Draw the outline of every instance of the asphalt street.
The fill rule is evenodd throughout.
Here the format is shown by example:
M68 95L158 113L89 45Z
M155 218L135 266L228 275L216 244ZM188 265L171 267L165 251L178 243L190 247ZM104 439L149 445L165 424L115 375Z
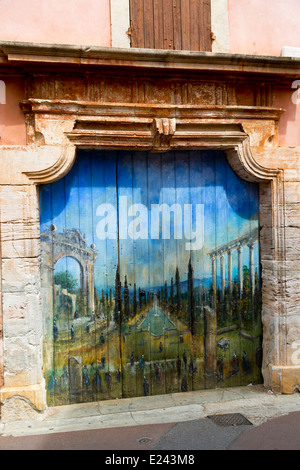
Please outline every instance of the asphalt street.
M209 419L204 418L186 422L115 428L107 429L57 433L16 437L12 436L0 437L0 450L90 450L113 451L181 451L221 450L300 450L300 411L270 420L255 428L251 425L229 426L219 426Z

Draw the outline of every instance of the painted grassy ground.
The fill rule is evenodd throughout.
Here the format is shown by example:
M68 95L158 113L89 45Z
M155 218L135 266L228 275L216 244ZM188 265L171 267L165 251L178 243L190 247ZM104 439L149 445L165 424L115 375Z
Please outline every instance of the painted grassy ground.
M149 307L119 329L115 326L97 320L92 323L89 318L74 320L62 328L55 343L53 357L54 371L46 371L46 379L48 386L48 406L145 395L145 376L148 383L147 394L153 395L222 387L228 387L261 383L261 376L259 359L260 337L260 326L248 325L248 338L242 337L240 328L217 336L217 342L222 338L227 340L228 348L224 350L217 346L217 354L223 363L223 371L218 368L214 376L205 376L204 337L204 322L199 320L196 334L192 337L187 325L160 310L154 312L153 307ZM88 379L82 381L82 387L75 393L70 393L69 385L62 380L70 357L80 358L80 367L82 371L85 365ZM235 350L238 354L239 370L236 374L232 375L232 358ZM248 371L243 370L243 351L247 353L251 367ZM74 329L74 338L72 339L70 331L72 324ZM247 329L243 328L243 332L247 333ZM183 358L186 354L186 364Z

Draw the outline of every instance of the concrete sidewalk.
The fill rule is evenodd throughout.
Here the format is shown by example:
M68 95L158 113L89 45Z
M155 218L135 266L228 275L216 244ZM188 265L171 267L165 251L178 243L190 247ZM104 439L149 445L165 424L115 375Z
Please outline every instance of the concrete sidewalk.
M2 420L0 427L0 433L3 437L8 436L28 436L96 430L111 429L152 425L162 425L195 421L208 416L217 414L240 413L245 417L256 427L272 419L295 412L300 412L300 394L296 393L292 395L279 395L268 392L261 386L250 386L245 387L229 388L154 396L81 404L50 408L45 412L35 416L25 417L20 421L6 422Z

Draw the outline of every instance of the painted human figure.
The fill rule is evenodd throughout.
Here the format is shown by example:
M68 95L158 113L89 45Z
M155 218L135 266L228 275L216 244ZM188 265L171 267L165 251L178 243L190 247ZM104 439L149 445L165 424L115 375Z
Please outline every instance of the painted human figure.
M131 366L134 366L134 356L133 351L130 358L130 362Z
M218 375L219 380L223 381L223 370L224 368L223 359L220 355L217 362L217 364L219 372L219 377Z
M243 372L246 374L250 374L251 372L251 367L247 353L244 350L243 358L243 362L242 364L243 368Z
M146 377L144 376L143 386L144 392L144 396L148 396L149 394L149 383Z
M112 380L112 378L110 370L108 370L105 376L105 381L107 382L108 386L108 388L110 388Z
M84 365L83 372L83 377L86 388L87 391L89 388L90 381L89 378L87 367L88 366Z
M233 355L232 362L232 375L236 375L239 371L239 366L238 359L236 351L235 350Z
M71 340L74 341L75 341L75 334L73 325L72 325L70 330L71 334Z
M69 386L69 377L68 370L66 365L64 365L63 368L63 373L60 378L60 384L61 390L68 390Z
M98 369L96 369L93 380L93 388L94 392L101 392L102 386L102 380L99 372Z
M188 391L187 382L186 375L184 375L181 382L181 392L186 392Z
M58 328L56 324L56 321L54 320L53 328L53 332L54 340L55 342L58 338Z
M143 354L140 360L139 367L140 365L140 370L143 371L145 366L145 361L144 356Z
M185 351L184 351L183 355L183 359L185 370L187 367L187 356Z
M181 375L181 360L179 356L178 356L176 361L176 365L178 377L179 379Z
M162 379L162 370L159 364L156 364L156 370L155 368L156 378L159 381L163 380Z

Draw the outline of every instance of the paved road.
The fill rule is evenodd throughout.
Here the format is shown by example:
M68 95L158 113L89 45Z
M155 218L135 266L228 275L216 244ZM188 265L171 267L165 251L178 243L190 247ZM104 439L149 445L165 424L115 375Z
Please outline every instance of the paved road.
M191 454L196 450L300 450L300 412L295 412L281 417L272 419L259 426L244 425L240 426L219 426L209 419L204 418L186 422L135 426L106 429L58 433L19 437L0 437L0 450L82 450L129 451L125 454L130 456L130 451L150 451L156 455L161 451L187 451Z

